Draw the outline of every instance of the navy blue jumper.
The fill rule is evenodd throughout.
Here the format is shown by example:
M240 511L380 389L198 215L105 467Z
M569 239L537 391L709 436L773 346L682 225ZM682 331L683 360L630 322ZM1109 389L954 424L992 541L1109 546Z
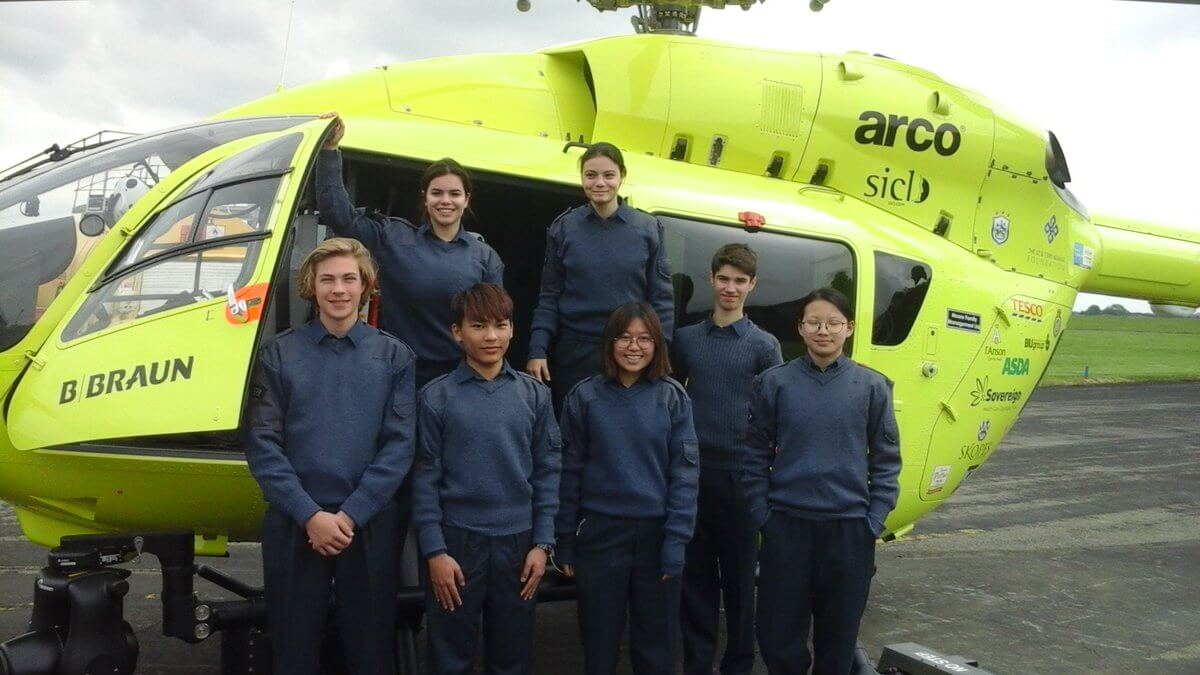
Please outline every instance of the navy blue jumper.
M745 437L748 424L749 402L755 377L767 369L783 362L780 345L775 337L744 317L722 328L710 319L677 330L673 344L672 373L685 385L692 400L701 464L697 519L694 535L687 547L682 590L681 621L685 675L711 675L719 641L720 616L723 597L728 638L720 665L722 675L739 675L750 672L754 661L755 576L758 544L757 529L751 524L741 481L741 462L748 452Z
M696 433L699 441L701 467L705 469L740 470L743 457L749 452L746 442L749 403L755 377L769 368L783 363L780 344L777 338L754 324L747 316L725 327L717 326L710 317L699 323L680 328L675 334L671 360L674 378L684 383L692 402Z
M421 390L419 409L419 448L413 474L414 524L418 531L421 552L427 559L446 551L442 528L443 524L489 536L511 535L532 529L533 544L553 544L561 464L561 438L553 414L549 390L543 383L504 364L501 374L489 382L463 361L450 374L434 379Z
M898 428L894 414L891 384L882 374L860 365L842 355L823 372L806 356L768 370L756 379L751 402L748 440L750 451L744 463L744 482L752 520L760 529L774 509L797 517L818 520L865 518L873 535L881 535L886 517L896 505L901 464Z
M391 673L394 662L396 571L398 563L401 513L392 497L411 465L415 439L415 356L400 340L359 322L341 339L329 334L317 320L271 339L260 351L252 377L245 444L249 466L269 505L263 520L262 547L268 618L272 629L275 673L295 674L319 673L319 651L334 583L337 588L335 613L350 673ZM310 549L304 525L318 511L344 511L355 522L355 534L348 548L327 558Z
M340 151L321 151L317 161L317 199L322 223L331 227L336 234L357 239L372 253L379 267L382 304L379 325L399 337L414 350L422 364L437 364L432 372L438 374L449 372L462 357L462 350L451 336L450 327L454 321L449 305L454 295L478 283L503 284L504 266L498 254L488 245L461 227L456 237L448 242L441 240L426 222L418 227L403 219L390 217L362 208L354 208L344 187ZM421 379L432 379L431 372Z
M527 555L534 544L552 544L561 465L561 440L554 417L549 388L505 363L496 378L487 381L463 361L450 373L435 379L421 390L419 406L419 447L414 469L414 518L423 555L428 559L446 553L462 568L466 584L458 590L464 604L451 612L439 605L430 586L426 594L430 671L442 675L467 675L473 671L478 634L483 633L485 671L497 675L531 672L535 601L522 600L520 576Z
M668 340L672 335L674 313L670 263L665 245L663 225L656 217L622 203L610 217L602 218L589 203L563 213L550 226L546 235L546 249L538 304L533 314L528 358L547 358L551 343L557 339L551 381L557 400L561 400L580 379L600 372L599 345L607 319L618 306L633 301L646 301L654 307Z
M564 446L560 506L556 527L558 542L556 557L560 563L573 564L575 533L582 518L591 512L619 518L662 520L665 535L660 554L661 574L679 575L683 570L684 547L692 534L695 519L698 476L698 452L690 401L683 387L669 376L654 380L640 379L630 387L624 387L619 381L595 375L577 384L565 402L562 420Z

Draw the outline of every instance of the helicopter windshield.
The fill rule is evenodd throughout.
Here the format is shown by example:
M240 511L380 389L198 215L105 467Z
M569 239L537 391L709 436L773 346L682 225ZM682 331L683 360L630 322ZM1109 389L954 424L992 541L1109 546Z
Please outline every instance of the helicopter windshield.
M6 350L22 339L86 259L98 241L133 204L179 166L210 149L248 136L286 129L311 120L313 116L276 116L202 123L132 138L76 154L64 161L0 183L0 351Z

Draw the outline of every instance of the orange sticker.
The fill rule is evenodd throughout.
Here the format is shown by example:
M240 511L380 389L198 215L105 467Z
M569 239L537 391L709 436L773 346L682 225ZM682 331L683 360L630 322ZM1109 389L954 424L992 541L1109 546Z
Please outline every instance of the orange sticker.
M236 291L234 296L238 303L238 314L234 313L235 309L228 301L225 307L225 317L228 322L235 325L239 325L258 321L261 317L270 284L263 283L252 286L240 288ZM241 310L241 303L245 303L245 309Z

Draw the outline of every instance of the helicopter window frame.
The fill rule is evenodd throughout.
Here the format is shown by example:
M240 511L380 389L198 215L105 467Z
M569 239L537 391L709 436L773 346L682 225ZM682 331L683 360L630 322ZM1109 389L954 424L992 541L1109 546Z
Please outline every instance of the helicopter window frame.
M664 224L665 243L672 266L672 286L674 302L675 330L700 322L712 314L712 298L708 280L713 255L720 246L729 243L745 243L758 254L757 286L746 301L745 314L758 326L778 338L786 361L801 356L806 352L797 328L799 300L813 290L824 287L836 288L845 294L857 312L859 265L857 253L851 242L806 232L773 230L747 230L741 222L688 215L667 211L652 212ZM784 262L780 255L792 261L797 250L818 254L817 260L832 263L825 272L818 272L811 266ZM703 252L694 261L686 250L680 250L680 239L696 239L707 240L720 239L719 243L700 246L697 250ZM786 300L767 305L769 288L785 292ZM819 282L797 283L799 274L809 274L814 278L823 274L827 277ZM851 357L857 336L846 341L845 354ZM692 286L691 295L684 298L684 277ZM689 267L704 270L697 280L688 272ZM684 311L692 303L700 305L700 310ZM838 261L829 256L821 257L820 252L836 253ZM782 244L777 246L766 243L764 239Z
M136 236L130 240L120 257L116 258L104 275L91 287L90 292L117 276L137 266L160 259L164 256L171 255L183 248L197 243L197 237L202 228L194 225L208 213L214 197L218 191L243 184L276 179L272 199L261 205L267 207L266 215L261 219L263 223L270 223L282 184L281 177L292 173L293 169L288 168L232 178L227 181L213 184L201 190L188 189L185 193L156 212L139 230ZM200 208L191 212L192 224L187 242L182 242L177 246L169 246L144 257L129 260L131 256L151 247L145 244L149 238L151 243L166 232L177 223L169 223L167 230L155 231L159 218L180 204L196 197L203 197ZM199 241L218 241L238 238L251 233L242 233L211 239L204 239ZM268 234L272 231L268 227L254 234Z
M173 249L169 253L145 259L96 283L88 292L88 296L67 323L60 336L60 341L65 345L84 338L97 337L114 328L119 329L171 310L191 308L203 302L225 301L224 293L211 297L197 298L196 295L208 289L201 289L200 269L205 264L204 251L243 247L246 253L238 263L240 267L236 279L230 283L236 288L241 288L252 278L259 264L265 241L271 237L272 232L268 231L248 233L197 242ZM125 279L174 260L195 256L195 260L188 262L196 267L190 302L153 308L145 313L139 311L138 315L126 322L118 324L111 323L85 330L81 324L89 318L96 315L99 307L114 300L115 294L108 294L106 290L119 286ZM179 293L166 294L140 293L132 297L138 301L179 297Z
M898 347L907 341L922 311L933 281L933 267L930 263L897 253L876 249L873 256L875 265L874 284L874 306L871 342L872 347ZM911 286L898 281L904 270L908 270L908 277L914 281ZM922 270L924 284L916 280L917 269Z

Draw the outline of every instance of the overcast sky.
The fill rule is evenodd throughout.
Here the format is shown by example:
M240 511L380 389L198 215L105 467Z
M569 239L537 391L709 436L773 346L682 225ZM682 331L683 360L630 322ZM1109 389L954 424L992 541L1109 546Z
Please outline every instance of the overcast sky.
M1113 213L1200 228L1195 204L1200 153L1200 90L1195 84L1200 63L1200 6L1105 0L834 0L817 15L801 0L769 0L751 10L706 10L700 25L700 36L766 47L805 51L880 53L930 70L952 82L966 86L1058 135L1068 158L1075 192L1093 213ZM67 143L103 128L144 132L189 122L272 92L280 81L291 0L236 0L106 1L0 3L0 170L56 142ZM532 0L532 11L519 14L513 0L361 0L353 3L296 0L283 85L291 86L389 63L462 53L528 51L570 41L631 32L628 11L602 14L574 0ZM1080 305L1110 300L1081 294ZM1124 303L1145 312L1145 303Z

